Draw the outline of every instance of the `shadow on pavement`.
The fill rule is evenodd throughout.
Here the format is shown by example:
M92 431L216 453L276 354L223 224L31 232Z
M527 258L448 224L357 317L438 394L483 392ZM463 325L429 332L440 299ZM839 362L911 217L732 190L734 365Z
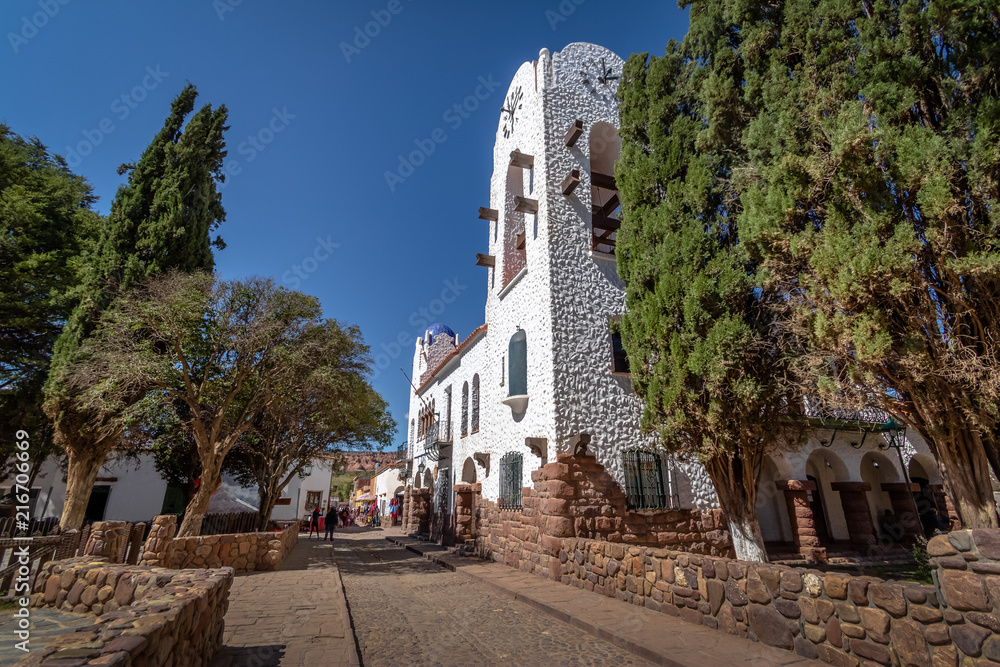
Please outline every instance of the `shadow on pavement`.
M285 645L267 645L240 647L234 647L224 646L211 663L212 667L245 667L249 666L262 667L279 667L284 653Z

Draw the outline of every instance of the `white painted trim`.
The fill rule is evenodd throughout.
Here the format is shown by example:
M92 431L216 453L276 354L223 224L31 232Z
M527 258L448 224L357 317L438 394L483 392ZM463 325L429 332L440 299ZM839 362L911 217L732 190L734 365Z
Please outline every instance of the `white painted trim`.
M506 286L502 288L498 294L498 298L502 300L524 276L527 272L527 265L518 272Z

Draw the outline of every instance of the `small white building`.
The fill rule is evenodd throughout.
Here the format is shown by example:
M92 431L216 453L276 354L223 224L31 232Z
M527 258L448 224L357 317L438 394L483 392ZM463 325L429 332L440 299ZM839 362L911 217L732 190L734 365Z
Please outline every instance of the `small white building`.
M111 459L101 468L89 501L85 521L120 520L131 522L149 521L157 514L178 513L184 510L180 489L172 488L155 469L152 455L140 454L134 458ZM325 513L329 499L333 471L331 457L317 459L302 475L293 476L275 507L271 519L288 520L305 517L318 505ZM30 510L32 519L59 518L62 513L66 490L65 472L56 458L50 458L42 466L32 485ZM258 509L259 497L255 487L241 487L227 477L213 496L208 512L252 512ZM11 478L0 483L0 493L8 493L15 482Z
M488 203L480 209L485 241L476 263L484 267L485 323L463 337L444 324L434 324L415 342L409 410L407 485L430 489L434 512L454 512L454 483L482 483L482 497L518 509L522 487L530 484L530 472L583 444L624 490L631 506L652 510L717 507L715 491L701 464L667 459L657 452L654 438L640 433L641 400L633 393L626 356L614 325L625 309L625 289L614 254L620 201L613 170L621 145L615 94L624 61L615 53L595 44L573 43L551 56L547 49L518 69L507 91L496 132ZM889 492L912 478L937 511L945 511L939 471L925 443L915 434L893 440L901 432L881 430L889 416L843 415L839 420L817 412L808 442L796 452L776 453L765 460L758 506L764 538L799 548L801 527L789 521L788 508L798 494L806 494L821 542L853 541L838 494L866 494L873 528L886 509L899 510L900 497L894 505Z

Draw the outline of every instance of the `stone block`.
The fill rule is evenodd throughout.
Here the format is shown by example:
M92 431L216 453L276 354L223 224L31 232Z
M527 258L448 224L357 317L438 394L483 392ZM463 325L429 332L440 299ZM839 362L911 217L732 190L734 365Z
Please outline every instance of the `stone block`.
M972 657L978 657L982 654L982 649L985 639L991 634L989 630L972 624L954 625L948 630L953 643L965 654Z
M990 607L980 578L975 574L953 570L944 570L939 573L942 589L948 606L960 611L989 611Z
M794 644L791 632L783 616L773 608L752 603L749 607L749 622L750 628L762 643L790 650L794 650Z
M859 641L851 641L851 652L861 657L879 664L888 666L892 664L891 655L887 647L875 643Z
M920 625L906 619L899 619L892 622L892 633L893 640L892 644L895 648L902 664L908 667L931 667L930 654Z
M872 583L869 587L868 593L872 603L888 612L888 613L897 618L905 615L907 610L907 603L903 595L903 591L901 587L895 584L879 583Z
M851 580L850 577L836 574L827 574L824 579L825 590L828 596L833 599L842 600L847 599L848 590L848 586Z

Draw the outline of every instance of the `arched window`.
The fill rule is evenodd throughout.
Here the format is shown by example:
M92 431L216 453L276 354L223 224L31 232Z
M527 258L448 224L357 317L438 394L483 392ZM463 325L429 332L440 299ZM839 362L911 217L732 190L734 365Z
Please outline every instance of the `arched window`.
M526 335L525 330L519 330L510 338L508 353L508 396L527 395L527 368Z
M506 510L520 510L522 506L522 453L510 452L502 457L500 463L500 487L499 508Z
M478 432L479 428L479 402L480 382L479 375L475 374L473 379L471 399L472 403L471 414L471 432L474 433Z
M591 188L592 208L592 251L614 254L617 231L620 225L619 218L621 203L614 175L614 166L620 152L621 140L614 126L606 122L598 122L591 128L590 137Z
M463 384L462 393L461 436L465 438L468 434L468 424L469 392L469 387L468 382Z
M523 197L523 183L524 177L522 168L511 165L508 169L506 184L506 194L503 223L503 262L501 287L506 286L526 264L525 235L525 214L517 209L515 197Z

